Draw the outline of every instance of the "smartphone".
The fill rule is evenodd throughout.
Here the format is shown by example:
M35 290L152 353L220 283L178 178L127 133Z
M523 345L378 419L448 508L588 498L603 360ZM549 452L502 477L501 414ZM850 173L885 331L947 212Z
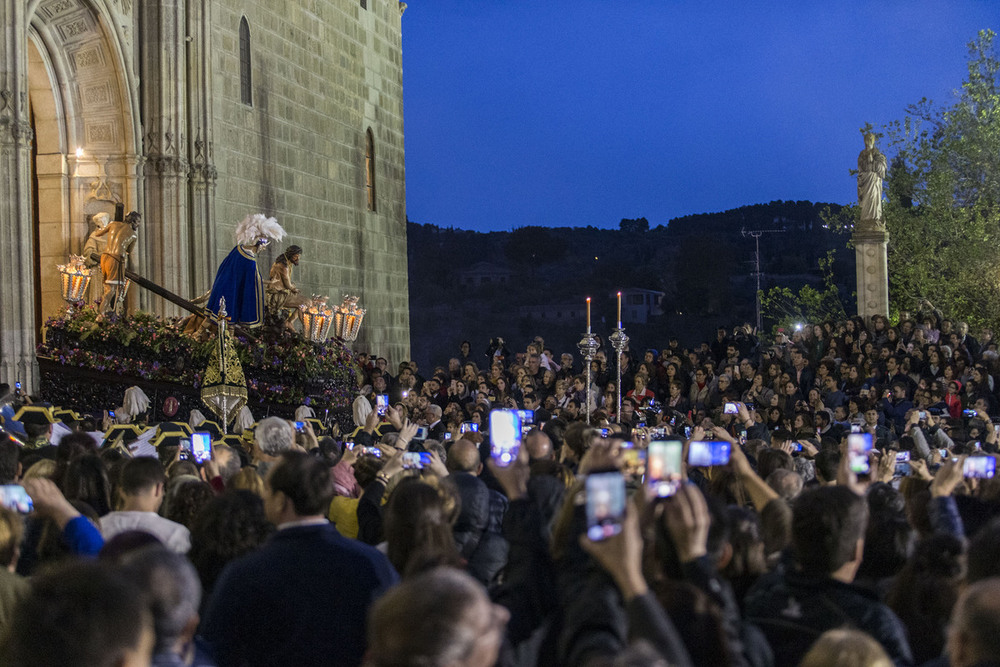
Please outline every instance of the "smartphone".
M526 425L534 425L534 410L517 410L518 416L521 418L522 428Z
M181 439L179 442L180 451L178 456L178 460L189 460L191 457L191 439Z
M654 427L650 432L650 438L653 440L664 440L667 436L667 427Z
M112 419L116 418L115 412L113 411L109 411L108 414L109 418L113 418Z
M376 411L379 416L384 416L386 413L389 404L388 395L386 394L377 394L376 397Z
M463 422L460 426L459 433L464 433L471 432L475 433L479 431L479 424L472 422Z
M848 435L848 451L849 463L851 471L857 474L867 474L870 470L868 455L872 448L872 434L868 433L860 433Z
M619 472L605 472L601 473L592 473L587 476L585 485L586 491L587 534L590 539L596 541L608 538L621 532L626 508L626 493L624 476Z
M972 409L964 409L962 412L963 416L971 418L971 417L975 417L978 415L977 414L976 410Z
M792 441L791 446L792 450L796 452L800 452L803 450L803 446L797 441Z
M446 440L450 440L452 439L452 435L450 431L443 433L443 439Z
M683 442L676 440L659 440L650 442L647 453L646 476L646 483L651 496L662 498L674 495L683 482L682 475Z
M359 450L359 455L368 455L372 456L376 458L382 458L382 451L377 447L362 446Z
M429 433L429 428L426 426L419 426L416 433L414 437L415 440L427 440Z
M343 444L345 449L349 451L351 451L355 448L355 443L352 441L345 441Z
M294 421L294 426L297 432L301 432L304 431L305 426L305 422L300 421L296 421L295 423Z
M724 403L724 414L738 414L738 407L736 403L730 402Z
M405 389L401 391L401 396L404 400L405 399L407 398L409 393L407 389L406 391Z
M755 404L753 403L745 403L745 406L747 410L751 413L755 411Z
M641 422L637 422L635 427L638 428L646 428L647 422L645 421L639 421Z
M495 464L501 467L509 467L517 458L521 443L521 423L517 412L513 410L494 410L489 415L489 432L491 452L491 456Z
M993 456L971 456L966 458L963 467L963 477L974 478L988 479L995 476L996 460Z
M33 511L33 502L23 486L14 484L0 486L0 505L7 508L22 514L27 514Z
M911 474L910 462L911 458L911 451L901 451L896 453L896 459L894 475L898 477L907 476Z
M623 473L628 476L634 479L640 478L645 474L647 453L646 451L636 446L635 442L627 441L623 441L621 447L623 462Z
M601 427L600 432L602 438L607 438L610 432L610 428L602 428Z
M926 421L927 417L927 412L922 410L918 412L918 417L920 421Z
M196 463L201 464L211 459L212 455L211 444L211 437L210 433L204 432L197 432L192 434L191 439L191 449L193 458Z
M688 426L685 426L684 430L686 439L691 437L692 427Z
M421 454L418 452L404 452L402 455L402 463L404 469L422 469Z
M730 459L731 445L728 441L695 441L690 443L688 455L688 464L697 467L704 467L728 464Z
M948 450L946 449L939 449L939 454L942 459L946 459L950 456Z

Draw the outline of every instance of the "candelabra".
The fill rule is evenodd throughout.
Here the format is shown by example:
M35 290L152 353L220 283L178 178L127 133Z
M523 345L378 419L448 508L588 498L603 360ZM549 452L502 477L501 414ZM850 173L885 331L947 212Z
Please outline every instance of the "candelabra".
M87 290L91 280L91 269L86 267L82 256L71 255L68 263L64 265L57 265L57 269L61 275L61 285L62 297L68 304L68 313L72 313L73 306L85 300Z
M327 306L327 297L313 295L311 300L299 306L300 310L300 318L302 323L304 336L314 342L323 342L327 339L331 325L334 319L334 310Z
M622 369L621 360L623 351L626 349L630 339L625 333L619 321L619 326L609 337L609 341L616 352L617 360L617 379L616 383L617 401L616 422L620 424L621 413L622 393L621 383L622 379Z
M344 341L351 342L356 340L361 326L362 321L366 313L366 309L358 308L358 296L345 296L343 303L339 306L333 309L335 335Z
M585 360L586 374L585 406L587 423L590 424L591 410L592 374L591 363L598 349L598 343L595 335L591 331L588 325L588 330L583 336L578 345L578 349Z

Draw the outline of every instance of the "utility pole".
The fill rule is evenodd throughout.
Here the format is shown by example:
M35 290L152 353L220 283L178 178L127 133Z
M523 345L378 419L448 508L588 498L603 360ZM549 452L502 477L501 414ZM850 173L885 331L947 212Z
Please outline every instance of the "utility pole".
M741 236L745 238L749 236L754 238L755 242L755 249L754 274L756 278L755 304L756 308L756 324L757 334L759 337L762 327L762 318L760 294L761 284L761 279L760 248L759 241L761 236L765 234L776 233L783 233L787 230L782 229L760 230L755 230L747 231L744 227L741 231Z

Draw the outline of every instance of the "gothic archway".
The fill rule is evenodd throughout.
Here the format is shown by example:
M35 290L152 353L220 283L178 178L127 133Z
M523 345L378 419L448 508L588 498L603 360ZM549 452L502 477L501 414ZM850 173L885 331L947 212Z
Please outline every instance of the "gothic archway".
M139 179L141 167L136 99L131 79L129 57L132 26L131 0L34 0L29 4L27 51L29 107L32 127L35 133L32 174L35 245L36 324L59 311L62 302L56 264L64 263L70 253L80 253L93 226L92 217L99 212L113 212L115 203L141 210Z

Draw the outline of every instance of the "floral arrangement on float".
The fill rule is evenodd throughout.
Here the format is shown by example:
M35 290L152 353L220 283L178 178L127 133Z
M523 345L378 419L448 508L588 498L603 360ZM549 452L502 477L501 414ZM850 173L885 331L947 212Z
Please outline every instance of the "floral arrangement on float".
M121 376L121 383L132 379L175 384L194 390L200 389L203 371L216 344L214 332L198 338L185 334L180 318L164 318L141 311L122 316L101 314L92 306L85 306L47 320L37 355L62 367L58 382L73 383L73 369L93 370L108 376ZM350 407L356 385L357 364L351 352L337 339L312 340L265 328L255 331L256 339L249 339L236 330L237 348L246 379L250 405L270 404L296 406L308 401L333 410ZM115 386L108 393L119 391Z

